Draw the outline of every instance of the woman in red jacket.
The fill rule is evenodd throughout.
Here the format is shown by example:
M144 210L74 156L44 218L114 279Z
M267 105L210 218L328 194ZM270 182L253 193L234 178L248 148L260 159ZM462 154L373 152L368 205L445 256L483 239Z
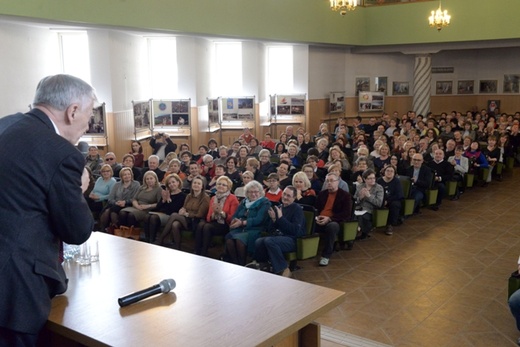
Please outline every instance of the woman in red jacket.
M226 176L222 176L217 179L216 188L216 195L211 198L209 209L206 219L207 223L202 227L197 228L195 235L195 254L199 255L206 256L212 237L219 235L223 236L229 232L229 225L239 203L237 197L231 193L233 182Z

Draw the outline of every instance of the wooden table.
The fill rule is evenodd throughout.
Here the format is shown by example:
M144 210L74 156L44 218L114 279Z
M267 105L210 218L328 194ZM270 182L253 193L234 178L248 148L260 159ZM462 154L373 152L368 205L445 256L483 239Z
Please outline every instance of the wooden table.
M46 327L48 331L88 346L110 345L115 346L244 346L297 345L298 333L314 320L343 301L345 293L331 289L174 250L96 232L92 237L99 241L100 261L88 266L81 266L73 262L63 264L69 279L69 287L66 293L53 299L53 305ZM116 299L129 293L149 287L167 278L174 278L177 287L170 293L156 296L121 309Z

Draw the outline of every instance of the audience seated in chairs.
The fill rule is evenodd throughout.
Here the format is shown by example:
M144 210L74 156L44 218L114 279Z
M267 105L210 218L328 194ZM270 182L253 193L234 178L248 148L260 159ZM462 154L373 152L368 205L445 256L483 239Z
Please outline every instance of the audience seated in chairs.
M111 224L115 226L119 226L119 213L123 208L131 206L133 197L137 192L139 188L139 183L133 179L134 177L131 169L127 167L122 169L119 174L120 181L114 184L107 200L107 204L100 216L100 231L106 232L107 227Z
M267 211L270 206L269 200L265 198L262 185L256 181L251 181L245 185L245 192L246 198L242 200L232 218L230 225L230 232L225 236L226 244L226 253L232 263L241 265L245 265L247 260L247 254L254 254L254 244L260 233L267 226L268 215Z
M152 171L146 171L143 176L143 180L144 182L132 199L132 206L123 208L119 213L119 224L130 227L131 226L136 226L139 222L143 222L147 217L149 212L156 208L157 204L161 198L161 188L156 174Z
M206 222L201 222L201 226L195 230L195 254L205 256L207 256L209 247L213 236L224 236L229 232L229 228L232 218L238 207L238 199L231 192L234 183L227 176L220 176L216 182L216 192L209 202L209 209L206 218Z
M159 169L159 164L160 158L156 155L152 155L148 157L148 167L144 167L141 171L141 176L137 179L140 183L144 183L144 177L146 173L146 172L151 171L155 173L157 177L159 182L163 180L165 173L165 172Z
M158 201L157 206L154 211L149 212L144 225L145 237L145 242L155 243L157 233L164 224L165 226L171 214L176 213L183 207L186 196L181 190L182 181L178 175L173 173L165 177L165 184L161 192L161 199Z
M396 168L392 165L388 165L380 171L381 176L376 182L383 187L384 193L384 198L383 207L388 208L389 212L387 224L385 232L388 236L393 234L393 227L401 224L400 215L402 208L402 204L404 197L402 186L399 179L396 176Z
M374 210L382 207L384 196L384 192L383 187L376 182L376 175L374 171L370 169L368 169L362 174L363 182L357 186L354 198L356 204L355 213L357 217L361 231L358 240L363 240L369 237L369 234L372 228L372 221Z
M284 189L282 196L282 206L275 205L269 208L268 212L270 220L267 228L268 236L258 238L255 242L254 262L249 264L248 267L259 269L262 267L259 263L269 262L272 267L272 272L286 277L290 277L291 273L284 255L285 252L291 252L296 250L296 238L305 235L305 220L302 208L295 202L297 191L293 186L289 186Z
M113 172L111 166L107 164L103 164L100 170L101 176L96 181L92 191L91 191L87 200L91 211L95 213L101 212L103 208L106 201L107 201L112 188L115 185L116 181L113 177Z
M181 230L187 230L195 233L200 221L206 217L209 207L209 202L210 200L204 189L205 184L202 176L200 175L193 178L191 185L190 192L185 199L183 207L176 213L172 214L167 221L157 243L162 246L168 236L173 235L174 248L180 250L181 242Z
M352 196L346 191L339 189L339 176L335 173L329 173L326 178L327 189L320 192L317 197L316 206L318 213L316 220L316 232L325 234L325 246L322 252L319 266L327 266L333 253L334 247L340 228L340 223L348 221L351 217Z

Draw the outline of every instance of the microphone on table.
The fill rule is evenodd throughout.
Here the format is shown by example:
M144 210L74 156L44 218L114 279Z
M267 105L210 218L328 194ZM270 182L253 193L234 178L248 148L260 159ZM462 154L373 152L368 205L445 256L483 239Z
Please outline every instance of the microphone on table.
M154 295L161 293L167 293L174 289L177 283L172 279L163 279L160 283L145 289L129 294L118 299L118 303L120 307L124 307L147 298Z

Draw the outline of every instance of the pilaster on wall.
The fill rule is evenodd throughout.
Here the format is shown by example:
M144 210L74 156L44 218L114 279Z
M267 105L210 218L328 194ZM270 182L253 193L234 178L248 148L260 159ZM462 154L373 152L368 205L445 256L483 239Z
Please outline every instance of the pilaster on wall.
M414 77L413 100L413 110L418 114L426 115L430 110L431 72L432 63L430 54L423 55L419 55L415 57Z

